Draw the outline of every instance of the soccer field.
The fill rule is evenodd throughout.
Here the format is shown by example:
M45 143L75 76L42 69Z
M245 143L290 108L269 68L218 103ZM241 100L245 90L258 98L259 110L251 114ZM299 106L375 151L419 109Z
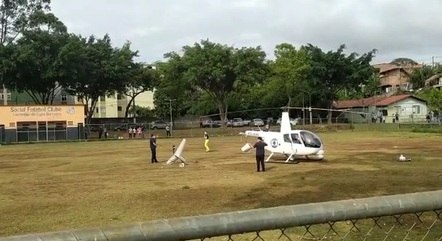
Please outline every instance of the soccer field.
M256 172L254 153L241 153L240 148L247 142L254 142L253 138L237 136L212 136L210 140L211 152L204 152L203 138L188 138L183 155L190 164L181 168L178 164L168 165L164 164L172 153L172 144L178 145L181 138L158 139L158 158L161 163L151 164L147 140L129 140L39 144L5 145L0 147L0 236L101 226L174 217L207 214L228 211L305 203L442 189L442 136L437 134L402 132L341 131L330 133L318 133L325 145L326 161L304 161L298 164L267 163L267 172ZM411 158L412 162L398 162L399 154Z

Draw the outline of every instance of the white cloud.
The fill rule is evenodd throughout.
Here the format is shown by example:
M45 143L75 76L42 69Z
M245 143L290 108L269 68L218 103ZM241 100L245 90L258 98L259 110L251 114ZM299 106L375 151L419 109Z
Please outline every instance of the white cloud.
M419 62L430 62L432 56L442 56L441 38L442 40L442 30L437 26L442 21L442 17L439 13L442 8L442 0L428 0L424 2L417 0L366 0L362 1L338 0L215 0L164 0L160 1L148 0L96 0L92 1L82 0L61 0L52 2L53 12L68 26L69 31L79 34L101 36L109 32L115 46L120 46L126 41L130 41L134 49L140 50L140 59L151 62L162 59L164 52L179 51L183 45L190 45L203 39L239 47L244 46L261 46L271 58L276 43L288 42L298 46L308 43L314 44L326 50L335 49L341 44L346 44L348 52L364 53L373 49L379 49L374 62L384 62L399 57L410 57Z

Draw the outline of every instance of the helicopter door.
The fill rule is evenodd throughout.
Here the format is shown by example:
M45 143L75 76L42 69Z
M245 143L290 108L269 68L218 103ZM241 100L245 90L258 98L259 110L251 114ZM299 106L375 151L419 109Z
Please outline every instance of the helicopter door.
M284 146L289 148L284 148L284 150L290 149L291 150L289 154L291 154L296 153L296 149L293 144L293 141L290 134L284 134L283 136L284 142Z

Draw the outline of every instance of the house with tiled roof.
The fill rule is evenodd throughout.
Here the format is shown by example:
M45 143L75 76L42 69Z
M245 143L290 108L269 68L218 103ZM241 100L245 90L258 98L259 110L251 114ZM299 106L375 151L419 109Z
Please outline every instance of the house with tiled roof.
M432 76L426 80L425 81L425 86L428 87L439 89L442 89L442 74L439 73Z
M355 123L383 122L387 123L402 122L425 122L425 118L429 110L428 110L426 101L411 94L402 94L398 95L387 96L389 95L376 96L360 99L335 101L334 108L344 111L341 116L350 122Z
M410 76L413 72L413 71L417 69L422 68L422 65L418 64L414 65L398 65L390 63L384 63L373 65L373 67L379 70L380 87L384 93L394 93L400 90L405 91L412 89L412 85L410 83Z

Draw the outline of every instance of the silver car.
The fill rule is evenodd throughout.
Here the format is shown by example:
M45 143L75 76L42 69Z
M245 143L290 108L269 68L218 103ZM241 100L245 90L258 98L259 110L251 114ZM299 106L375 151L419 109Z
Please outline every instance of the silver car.
M254 126L261 127L259 126L264 126L264 122L263 120L259 118L256 118L252 120L252 125Z

